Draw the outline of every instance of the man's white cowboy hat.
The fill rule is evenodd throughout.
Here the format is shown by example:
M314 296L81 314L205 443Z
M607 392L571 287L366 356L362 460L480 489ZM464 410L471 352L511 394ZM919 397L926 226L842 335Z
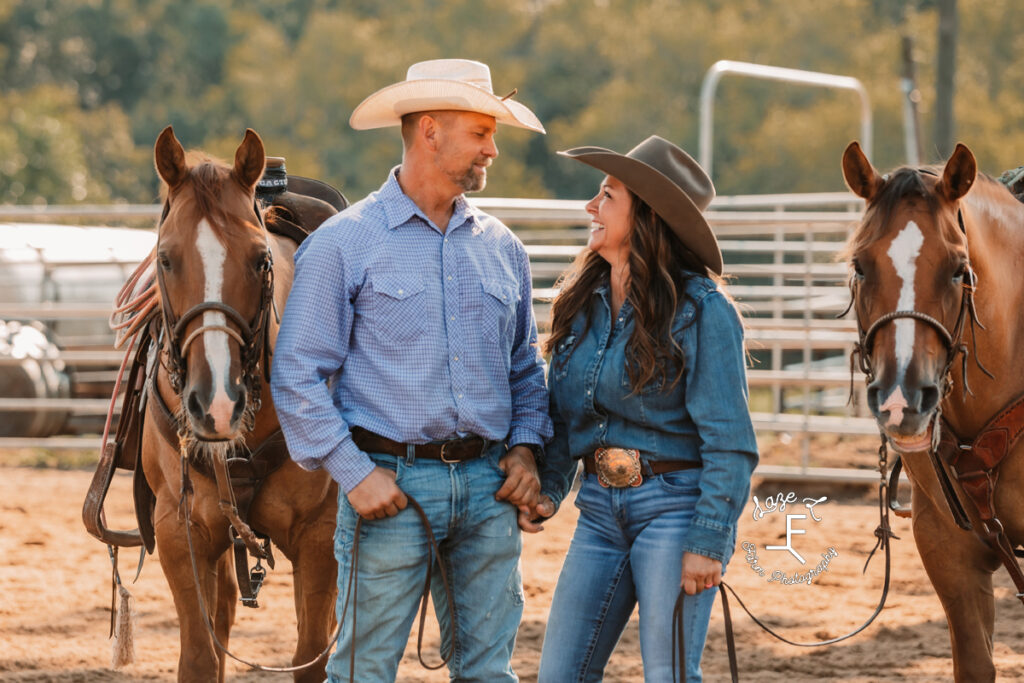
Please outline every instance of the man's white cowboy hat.
M438 59L415 63L408 69L406 80L383 88L372 94L357 106L350 117L350 124L354 129L361 130L400 125L402 115L421 111L452 110L476 112L493 116L497 122L542 133L546 131L533 111L511 98L515 91L504 97L495 96L492 86L489 67L481 62L462 59Z

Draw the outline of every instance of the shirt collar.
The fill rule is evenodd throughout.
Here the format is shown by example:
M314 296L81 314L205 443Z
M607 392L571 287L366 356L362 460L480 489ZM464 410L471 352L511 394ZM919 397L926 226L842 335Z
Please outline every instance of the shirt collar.
M417 216L430 225L431 223L424 213L403 191L398 181L398 173L401 167L396 165L390 172L387 179L380 189L379 193L387 220L388 228L395 229L409 222L410 218ZM468 221L473 221L475 225L480 225L478 216L479 210L469 204L464 195L459 194L454 201L454 209L449 224L451 230L460 227Z

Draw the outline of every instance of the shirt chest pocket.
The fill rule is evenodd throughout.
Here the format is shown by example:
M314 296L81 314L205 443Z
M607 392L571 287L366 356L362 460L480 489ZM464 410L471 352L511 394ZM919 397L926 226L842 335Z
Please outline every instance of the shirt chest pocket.
M398 342L407 342L417 338L424 332L426 318L430 313L424 309L426 297L424 293L425 286L421 277L414 274L380 275L373 280L373 314L375 334L385 341Z
M561 340L556 346L553 352L551 362L550 372L556 379L561 380L567 376L569 368L569 361L577 340L577 336L575 332L570 332L570 334Z
M479 304L476 308L479 315L477 322L483 337L492 341L510 347L515 335L515 314L518 301L517 290L509 283L501 280L491 279L482 280Z

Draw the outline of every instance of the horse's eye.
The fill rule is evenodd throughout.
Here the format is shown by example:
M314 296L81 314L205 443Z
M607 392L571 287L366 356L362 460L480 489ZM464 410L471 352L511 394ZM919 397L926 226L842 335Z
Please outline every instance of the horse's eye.
M855 259L852 262L852 263L856 277L859 279L863 279L864 275L864 272L859 261Z
M171 262L169 258L166 254L162 253L158 256L159 262L161 268L166 271L171 271Z
M953 280L958 283L963 281L967 271L967 263L960 263L957 268L953 275Z

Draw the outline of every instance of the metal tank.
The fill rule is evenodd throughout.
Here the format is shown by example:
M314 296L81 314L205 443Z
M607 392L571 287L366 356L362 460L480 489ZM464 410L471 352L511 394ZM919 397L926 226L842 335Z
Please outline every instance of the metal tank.
M44 437L59 433L94 433L103 428L101 410L73 411L61 399L80 398L109 399L118 361L112 348L113 336L104 319L118 290L138 263L152 250L156 239L153 230L12 223L0 224L0 437ZM31 399L32 403L22 410L15 400Z

